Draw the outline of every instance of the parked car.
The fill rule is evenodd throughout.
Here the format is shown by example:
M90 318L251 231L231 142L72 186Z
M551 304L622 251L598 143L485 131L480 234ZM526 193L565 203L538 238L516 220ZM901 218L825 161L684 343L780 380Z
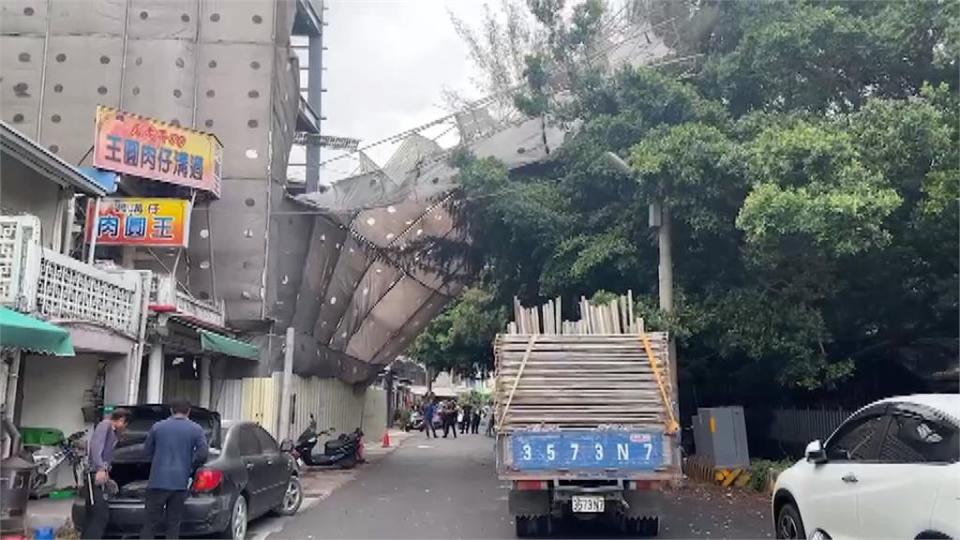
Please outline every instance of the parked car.
M776 483L772 502L776 538L960 538L960 394L931 394L899 397L882 400L862 408L845 421L825 442L813 441L806 447L806 457L782 473Z
M293 442L285 441L283 447L266 431L257 424L243 421L223 427L218 413L201 408L192 408L190 418L202 427L211 446L209 458L195 473L191 485L191 492L185 506L182 528L183 536L214 534L238 540L245 537L248 521L270 512L285 515L295 514L301 505L303 497L298 468L289 453ZM143 443L151 426L169 416L169 408L163 405L135 405L127 407L133 413L128 426L118 442L110 475L119 485L119 493L109 500L110 514L106 534L122 536L138 534L145 520L145 494L150 465L143 450ZM74 522L81 528L84 520L84 500L80 498L73 503L72 513Z

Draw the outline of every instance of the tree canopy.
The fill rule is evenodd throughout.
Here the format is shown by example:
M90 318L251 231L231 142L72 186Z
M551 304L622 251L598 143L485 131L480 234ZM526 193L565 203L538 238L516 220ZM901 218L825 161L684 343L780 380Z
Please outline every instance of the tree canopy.
M957 363L960 164L958 160L958 3L942 1L647 2L638 2L653 22L668 15L681 21L676 54L697 57L694 70L625 68L613 74L580 78L563 75L569 83L563 112L544 107L524 107L525 112L566 114L580 129L549 161L511 173L492 159L467 159L460 172L462 221L468 229L480 281L418 337L413 356L429 361L435 342L449 347L458 363L488 368L490 339L506 319L506 308L514 295L529 303L556 295L571 299L600 290L634 291L650 326L669 329L677 335L681 390L709 400L747 393L776 399L812 391L855 390L857 400L895 385L918 381ZM657 234L647 225L648 204L660 199L672 210L676 310L668 319L656 311ZM569 69L562 45L549 62L530 57L525 99L548 103L554 90L538 83L552 69ZM611 150L630 162L633 176L611 169L599 156ZM531 2L534 18L552 25L537 8L545 2ZM895 380L878 380L876 373L896 373Z

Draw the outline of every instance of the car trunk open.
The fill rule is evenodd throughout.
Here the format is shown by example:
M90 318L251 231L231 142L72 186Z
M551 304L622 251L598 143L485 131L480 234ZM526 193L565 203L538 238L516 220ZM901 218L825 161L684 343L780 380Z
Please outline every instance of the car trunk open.
M117 498L126 499L133 498L141 500L144 496L151 466L143 446L150 428L156 423L171 416L169 407L162 405L137 405L124 408L132 412L127 428L120 436L114 453L110 475L120 488ZM218 457L221 444L221 425L219 413L201 408L192 408L188 418L200 425L204 432L211 449L208 461Z

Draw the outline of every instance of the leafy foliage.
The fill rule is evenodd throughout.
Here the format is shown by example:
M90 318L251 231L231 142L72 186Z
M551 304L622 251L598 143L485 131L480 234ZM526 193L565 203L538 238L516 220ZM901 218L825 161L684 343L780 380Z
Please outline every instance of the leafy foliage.
M574 25L549 18L548 1L530 3L541 25L558 25L550 49L527 67L527 98L541 100L528 113L563 113L578 126L575 135L547 162L511 174L493 160L465 160L461 169L461 220L468 229L486 301L470 305L503 316L514 294L529 304L559 294L567 307L599 290L622 292L632 288L649 327L669 329L678 339L682 403L760 399L779 401L817 391L859 401L883 393L921 390L934 365L955 362L957 345L960 168L958 164L960 103L957 88L957 4L946 2L670 2L645 0L643 15L663 20L685 13L673 37L678 54L699 54L700 70L682 80L668 70L626 69L608 76L580 76L559 112L549 81L568 78L564 63L587 53ZM657 275L656 232L648 226L648 205L662 200L672 214L676 311L667 317L655 308ZM600 158L609 150L627 158L635 175L613 170ZM421 336L422 344L449 335L454 322L439 318L434 336ZM903 375L878 381L872 374L880 372ZM597 20L586 7L582 24ZM474 351L477 367L490 359Z

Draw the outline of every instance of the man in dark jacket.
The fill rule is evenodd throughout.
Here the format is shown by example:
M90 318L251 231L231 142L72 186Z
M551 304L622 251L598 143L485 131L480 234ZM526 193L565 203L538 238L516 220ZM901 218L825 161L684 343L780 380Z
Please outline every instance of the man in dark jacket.
M189 419L190 405L186 400L174 402L171 406L172 416L153 425L146 438L144 448L147 457L151 458L151 467L146 494L146 517L140 538L154 539L154 530L161 521L166 520L166 539L179 539L184 506L188 494L189 482L195 468L205 462L208 454L208 444L201 427Z
M109 509L105 494L110 479L109 475L114 449L117 443L118 435L126 429L130 414L126 409L116 409L96 426L88 442L87 471L85 475L84 497L86 506L84 524L81 537L85 539L103 539L109 516Z

